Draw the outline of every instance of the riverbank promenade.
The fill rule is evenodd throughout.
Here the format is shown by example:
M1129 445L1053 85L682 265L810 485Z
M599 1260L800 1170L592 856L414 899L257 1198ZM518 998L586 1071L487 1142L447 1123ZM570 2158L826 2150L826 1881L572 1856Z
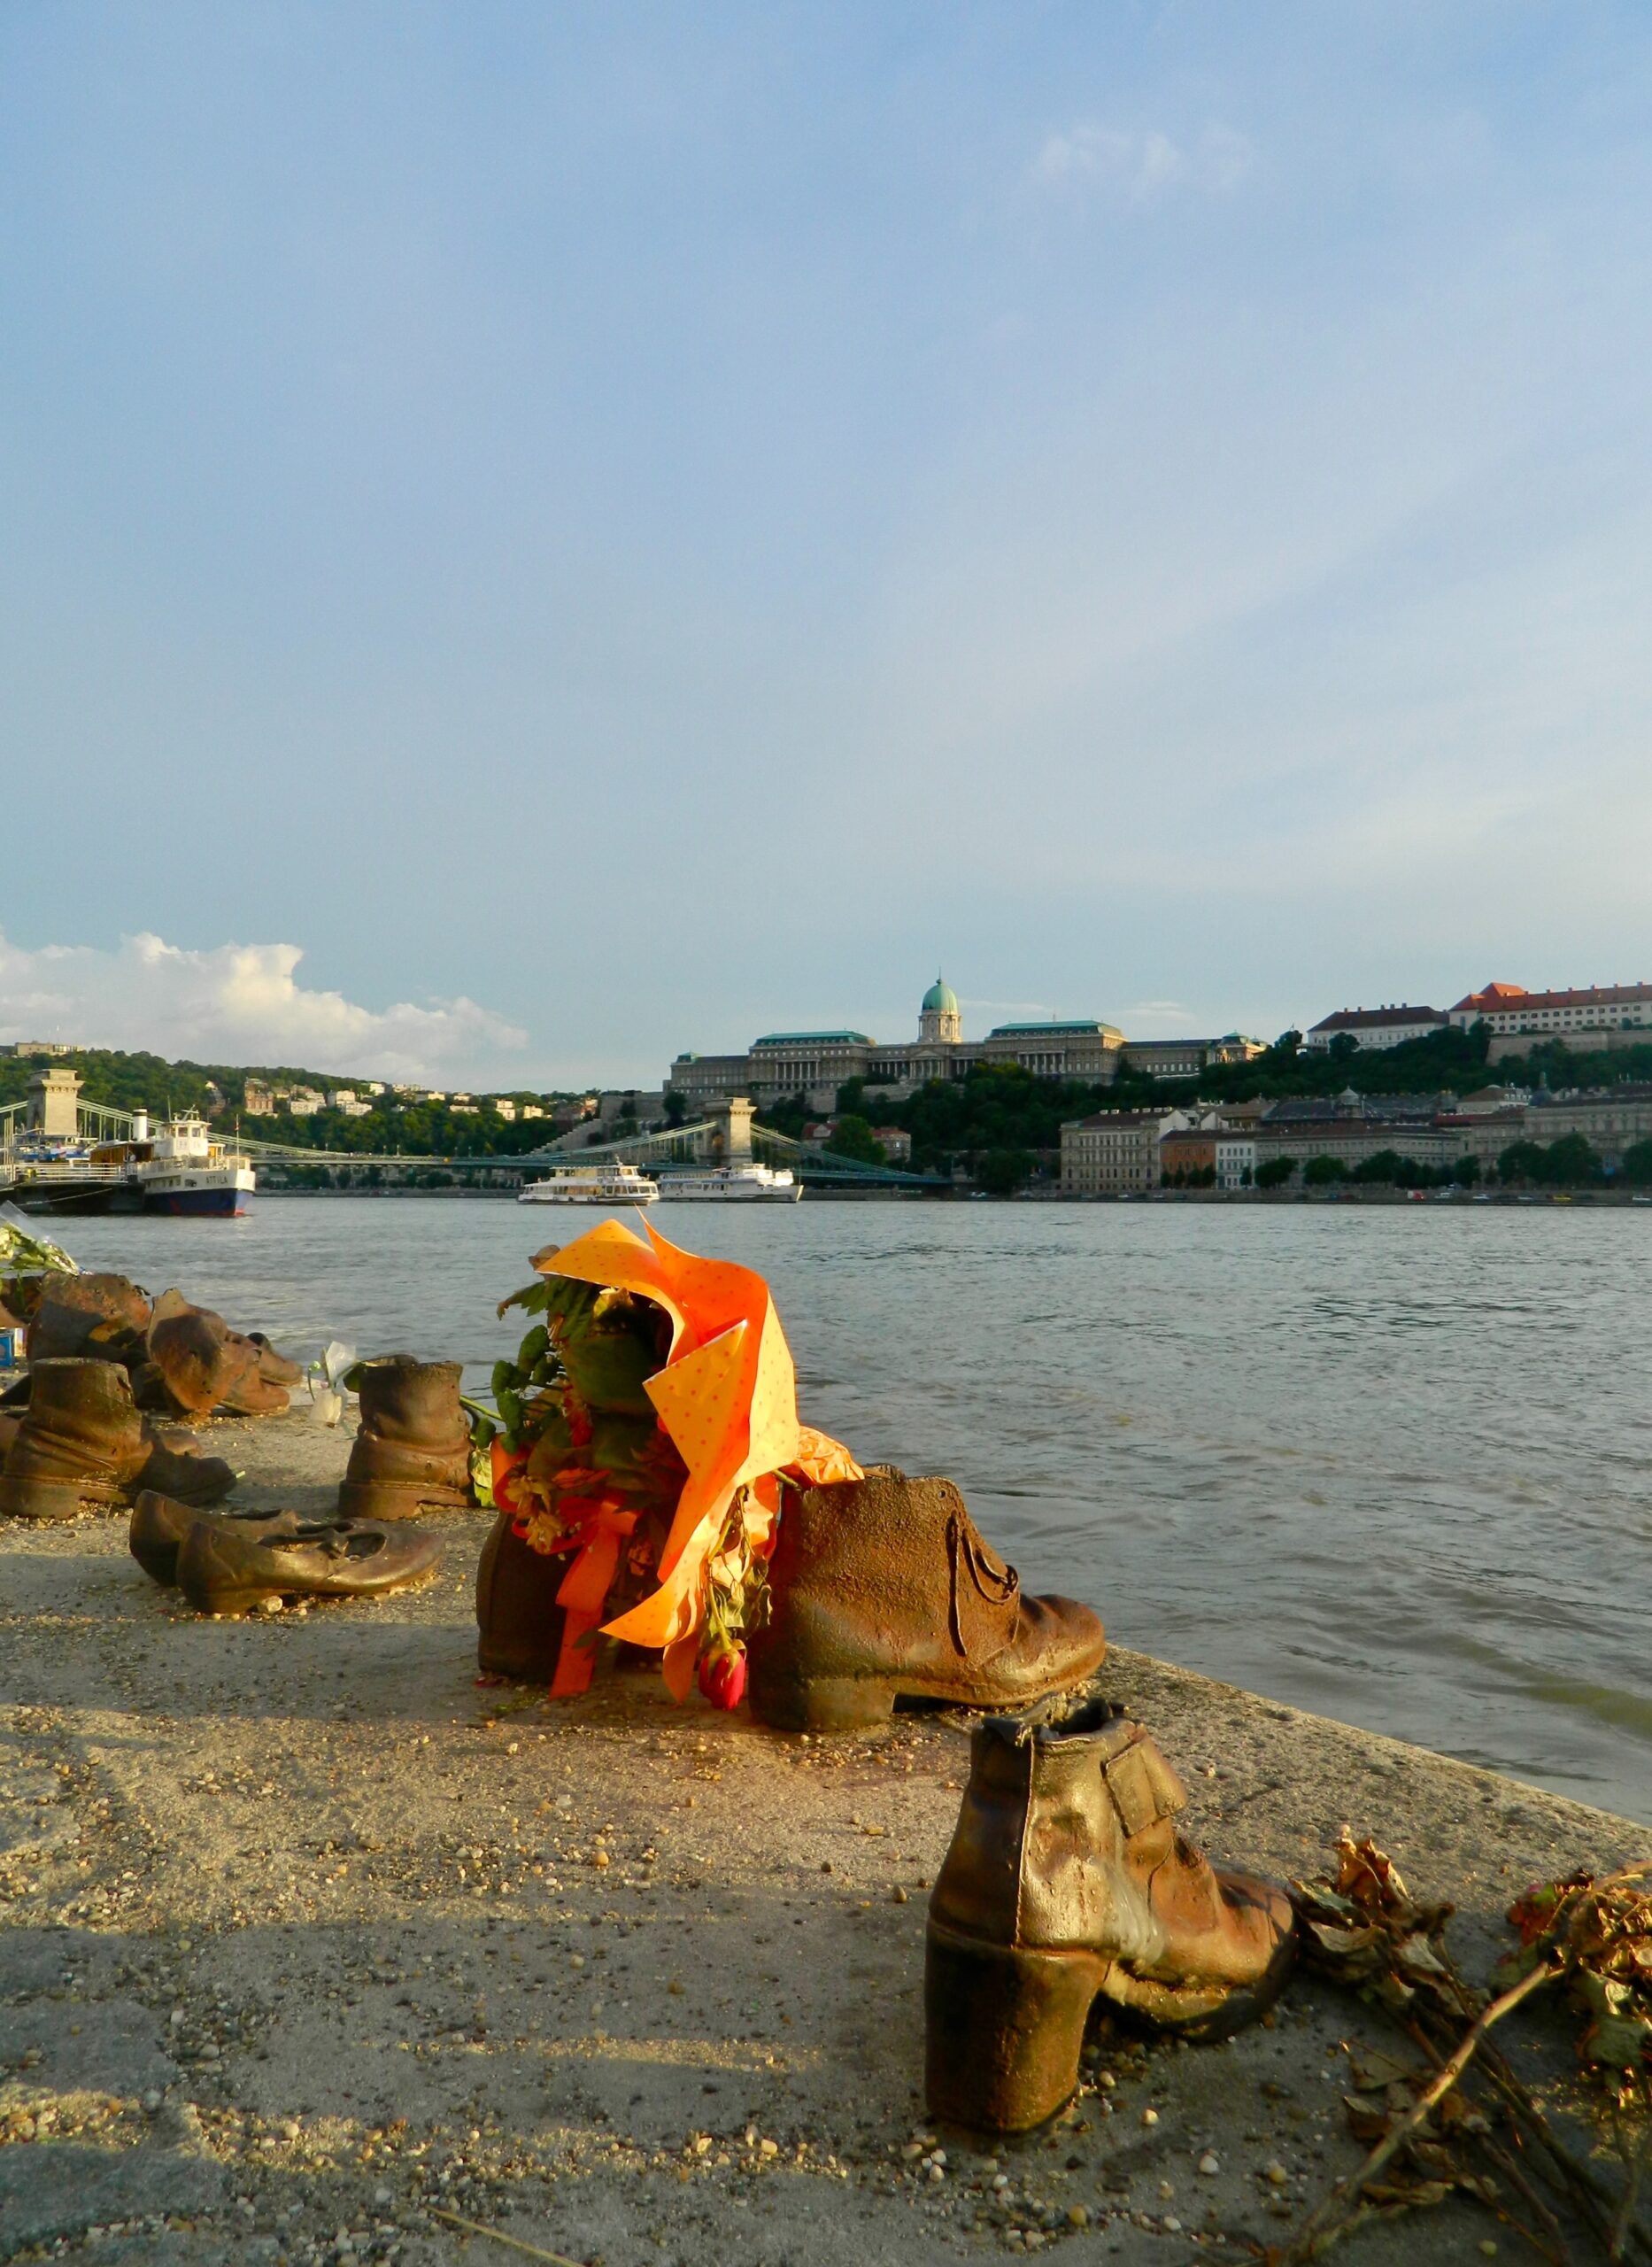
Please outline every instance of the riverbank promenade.
M446 1568L432 1586L374 1606L200 1621L143 1578L113 1517L2 1534L7 1666L0 1718L5 1833L0 2248L107 2260L483 2263L512 2255L464 2222L580 2263L923 2263L1058 2248L1076 2262L1233 2256L1281 2237L1359 2156L1345 2126L1349 2047L1393 2045L1382 2017L1300 1974L1269 2023L1209 2049L1105 2037L1082 2095L1050 2132L993 2146L927 2125L921 2101L924 1901L956 1816L968 1748L962 1721L902 1715L879 1734L803 1741L664 1698L654 1676L608 1676L575 1704L475 1679L471 1582L486 1513L447 1517ZM1510 1895L1526 1881L1643 1853L1645 1830L1529 1786L1119 1652L1101 1684L1143 1714L1193 1786L1189 1831L1227 1859L1284 1876L1326 1869L1345 1822L1386 1846L1420 1892L1454 1900L1459 1959L1484 1974ZM298 1415L212 1428L212 1447L245 1471L238 1502L328 1508L349 1443ZM1356 2263L1475 2259L1492 2223L1450 2207L1358 2236L1342 2255ZM1558 2031L1533 2026L1517 2052L1533 2080L1563 2065Z

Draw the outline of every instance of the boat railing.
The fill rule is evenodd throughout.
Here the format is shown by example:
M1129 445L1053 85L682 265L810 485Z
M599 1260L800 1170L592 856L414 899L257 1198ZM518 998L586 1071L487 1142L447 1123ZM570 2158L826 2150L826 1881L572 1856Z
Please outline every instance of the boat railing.
M123 1164L99 1164L73 1161L31 1161L19 1158L12 1168L12 1177L18 1181L121 1181L128 1178L128 1168Z

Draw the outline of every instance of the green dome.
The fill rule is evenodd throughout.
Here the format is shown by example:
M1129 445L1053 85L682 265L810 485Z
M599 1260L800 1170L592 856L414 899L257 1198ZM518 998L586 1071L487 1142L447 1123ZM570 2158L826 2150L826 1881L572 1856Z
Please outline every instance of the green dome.
M936 981L924 994L921 1008L922 1013L938 1012L947 1014L960 1013L957 997L938 974Z

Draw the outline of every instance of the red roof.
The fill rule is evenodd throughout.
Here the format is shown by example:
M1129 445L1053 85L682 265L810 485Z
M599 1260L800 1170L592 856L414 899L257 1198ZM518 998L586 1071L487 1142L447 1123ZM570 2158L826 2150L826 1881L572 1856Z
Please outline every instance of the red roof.
M1521 986L1494 984L1458 1002L1452 1012L1502 1008L1535 1010L1652 1001L1652 985L1641 984L1528 993Z

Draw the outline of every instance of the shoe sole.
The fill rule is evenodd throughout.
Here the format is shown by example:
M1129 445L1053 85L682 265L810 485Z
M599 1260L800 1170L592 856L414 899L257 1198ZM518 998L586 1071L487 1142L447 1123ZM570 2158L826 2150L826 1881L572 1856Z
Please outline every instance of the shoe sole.
M450 1489L421 1490L416 1485L379 1482L353 1482L347 1480L340 1483L336 1513L340 1518L396 1520L416 1518L422 1511L469 1510L476 1508L472 1497Z
M38 1522L59 1522L75 1520L84 1510L104 1511L122 1508L117 1491L112 1487L103 1492L94 1485L81 1482L58 1482L16 1478L0 1479L0 1515Z
M795 1732L845 1731L888 1722L901 1702L924 1708L961 1708L984 1714L1021 1713L1084 1683L1096 1672L1093 1666L1035 1691L1023 1691L995 1700L967 1696L937 1684L899 1678L853 1677L810 1679L806 1683L767 1688L754 1683L748 1695L753 1719L774 1729Z
M197 1592L185 1584L178 1586L188 1605L199 1614L236 1619L287 1598L330 1603L369 1602L418 1587L433 1578L441 1567L439 1559L393 1582L387 1582L377 1589L334 1587L297 1582L281 1586L266 1582Z
M1034 1951L970 1938L931 1919L927 1927L925 1975L927 2101L932 2115L971 2130L1017 2133L1041 2125L1061 2110L1077 2089L1085 2037L1093 2008L1100 2000L1145 2017L1157 2028L1203 2043L1227 2036L1262 2014L1278 1995L1295 1954L1294 1932L1283 1936L1264 1976L1252 1985L1177 1987L1145 1984L1115 1961L1089 1950Z

